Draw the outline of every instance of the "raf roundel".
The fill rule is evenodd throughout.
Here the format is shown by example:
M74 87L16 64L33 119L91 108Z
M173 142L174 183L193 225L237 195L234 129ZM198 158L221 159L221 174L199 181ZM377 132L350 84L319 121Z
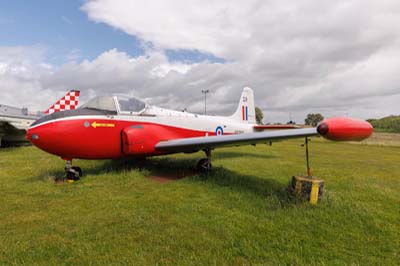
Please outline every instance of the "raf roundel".
M215 132L216 136L222 136L223 134L223 130L221 126L219 126L217 127Z

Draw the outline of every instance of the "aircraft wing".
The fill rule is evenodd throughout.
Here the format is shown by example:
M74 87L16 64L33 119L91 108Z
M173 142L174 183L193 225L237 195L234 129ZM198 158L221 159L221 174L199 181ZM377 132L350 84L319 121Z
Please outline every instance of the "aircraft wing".
M15 144L27 142L25 138L26 131L19 126L21 125L15 125L9 122L10 121L5 121L0 119L0 146L1 146L6 143L11 144Z
M300 126L293 124L286 124L282 125L254 125L253 128L257 131L269 130L280 129L295 129L300 128Z
M0 126L2 129L2 131L7 131L11 133L20 131L21 130L26 130L29 126L29 124L25 125L22 123L18 121L14 121L7 119L1 118L0 116Z
M362 120L347 118L337 117L324 120L315 128L288 129L286 130L275 130L234 135L210 136L169 140L160 142L155 146L156 150L167 152L190 152L208 148L211 149L218 147L235 146L250 144L267 143L271 141L311 136L320 135L327 139L337 141L360 141L369 137L373 131L373 127L367 122Z
M301 128L303 129L281 130L276 130L272 131L248 133L233 135L211 136L177 139L160 142L155 146L156 150L167 152L190 152L208 148L211 149L219 147L236 146L249 144L266 143L276 140L295 138L318 135L317 128Z
M30 124L28 124L35 120L33 120L28 123L24 124L22 122L18 121L1 121L7 123L11 129L12 128L14 130L24 130L26 131Z

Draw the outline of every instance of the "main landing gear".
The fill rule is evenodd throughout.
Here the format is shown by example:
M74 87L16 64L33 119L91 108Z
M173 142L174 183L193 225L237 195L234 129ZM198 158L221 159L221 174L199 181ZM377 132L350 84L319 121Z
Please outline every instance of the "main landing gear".
M208 149L204 149L204 151L207 157L205 158L200 159L197 164L197 170L198 170L202 172L207 172L211 171L212 167L211 160L211 149L207 148Z
M82 171L80 167L74 166L72 166L72 159L70 160L66 160L66 164L64 169L66 174L66 178L68 182L73 182L79 180L82 175Z

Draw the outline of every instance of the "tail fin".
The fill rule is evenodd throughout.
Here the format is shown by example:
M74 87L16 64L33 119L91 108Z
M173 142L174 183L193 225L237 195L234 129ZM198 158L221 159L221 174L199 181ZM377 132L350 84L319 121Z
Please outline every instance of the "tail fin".
M255 124L256 122L255 111L254 98L254 94L252 89L248 87L245 87L242 92L237 110L236 111L230 118L239 121L244 122L242 123Z
M71 90L67 92L65 96L64 96L55 103L47 110L43 113L45 114L49 114L60 111L69 110L73 110L78 104L79 97L80 93L80 91L76 90Z

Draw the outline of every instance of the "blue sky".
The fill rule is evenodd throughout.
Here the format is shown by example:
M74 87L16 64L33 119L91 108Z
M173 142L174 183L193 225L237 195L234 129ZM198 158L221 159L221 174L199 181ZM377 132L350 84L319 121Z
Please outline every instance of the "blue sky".
M56 64L61 64L70 59L69 57L74 55L80 59L85 58L91 60L106 50L116 48L126 52L134 56L143 53L138 39L101 23L94 23L89 21L85 13L80 10L83 1L73 0L66 1L56 0L28 1L16 0L18 1L0 1L0 19L2 26L0 33L1 46L42 46L47 50L47 60L51 63Z
M45 49L47 62L56 65L60 65L71 60L80 61L84 59L92 60L105 51L115 48L128 54L135 57L144 53L140 40L134 36L128 34L103 23L97 23L89 20L86 14L80 9L84 2L81 0L56 0L24 1L20 0L8 1L0 0L0 46L39 46ZM194 50L179 50L165 49L166 54L171 61L198 62L206 60L216 62L222 62L223 60L206 53L201 53Z

